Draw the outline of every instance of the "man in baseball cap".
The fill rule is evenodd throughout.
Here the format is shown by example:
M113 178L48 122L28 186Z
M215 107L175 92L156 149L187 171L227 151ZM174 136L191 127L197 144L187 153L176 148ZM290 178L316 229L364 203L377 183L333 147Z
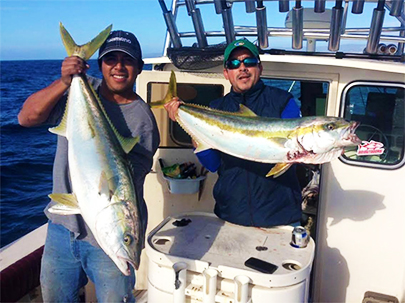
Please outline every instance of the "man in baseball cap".
M214 149L207 149L196 153L201 164L211 172L218 172L218 176L213 192L215 203L214 212L219 218L235 224L267 228L279 225L299 225L301 217L301 191L296 173L294 168L288 170L276 179L264 177L274 164L255 162L229 155ZM300 110L291 93L276 87L268 86L261 78L263 68L258 49L255 45L246 39L239 39L230 43L225 50L223 75L231 83L231 90L224 96L210 102L209 107L213 109L230 112L238 112L241 108L246 107L259 116L271 118L300 118ZM173 100L165 105L171 119L175 121L180 100L173 98Z
M45 249L41 265L41 291L44 302L79 302L79 289L85 285L89 278L95 283L97 302L135 302L133 291L135 280L135 272L132 266L128 275L124 275L111 259L101 248L82 216L77 214L65 215L52 214L47 210L55 202L50 202L45 212L49 219ZM135 189L141 222L141 229L145 233L147 221L147 209L143 194L143 187L146 175L151 171L154 155L159 145L159 133L154 116L149 106L134 90L134 84L143 67L141 48L137 39L132 33L121 31L113 31L99 51L99 64L102 80L86 75L87 81L91 84L103 107L103 111L119 133L126 137L141 137L139 141L128 154L128 166L136 168L131 180ZM81 57L69 56L62 61L60 78L41 90L28 97L19 115L19 123L27 128L43 124L53 124L61 121L68 101L68 91L71 86L73 75L85 74L89 67ZM68 152L70 143L65 136L59 136L54 163L53 183L55 192L68 194L73 191L69 176ZM81 253L72 255L72 249ZM91 133L91 127L88 128L89 138Z
M252 43L248 40L244 38L245 39L239 39L234 41L229 44L225 50L224 55L224 66L225 66L231 54L235 49L240 48L245 48L249 50L252 54L252 55L258 59L259 59L259 52L257 47Z
M101 61L102 57L111 52L118 51L123 52L129 55L134 59L137 60L139 66L141 70L143 66L142 53L140 45L137 39L133 33L120 30L112 31L109 36L100 48L99 50L99 54L98 58L100 67L101 65Z

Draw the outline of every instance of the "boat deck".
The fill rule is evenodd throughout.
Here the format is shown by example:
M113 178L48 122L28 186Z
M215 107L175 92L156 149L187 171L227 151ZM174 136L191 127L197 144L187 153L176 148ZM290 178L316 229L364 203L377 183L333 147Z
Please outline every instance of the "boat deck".
M23 303L42 303L43 301L40 286L38 286L38 287L31 291L23 297L18 301L16 302ZM83 299L82 303L83 302L90 303L98 302L97 301L95 294L94 289L91 285L90 287L86 287L86 294L83 293L82 297ZM137 303L147 303L147 290L136 290L135 293L135 299Z

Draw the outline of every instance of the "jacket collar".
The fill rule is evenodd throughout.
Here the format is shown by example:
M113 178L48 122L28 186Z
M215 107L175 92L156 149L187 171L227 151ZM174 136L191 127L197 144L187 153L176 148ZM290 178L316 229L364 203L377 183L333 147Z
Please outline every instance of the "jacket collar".
M252 88L245 93L238 93L233 90L233 88L232 86L231 90L230 94L236 99L239 100L239 103L246 103L248 100L255 99L264 87L265 86L264 82L260 79Z

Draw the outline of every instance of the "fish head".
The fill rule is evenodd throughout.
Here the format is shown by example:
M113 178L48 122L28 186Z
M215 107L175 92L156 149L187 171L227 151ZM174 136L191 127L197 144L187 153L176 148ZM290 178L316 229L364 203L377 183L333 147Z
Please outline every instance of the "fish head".
M127 276L131 274L130 266L137 270L139 268L141 252L143 247L143 242L144 236L141 221L138 217L139 212L137 210L134 202L128 201L120 201L109 205L101 211L97 216L95 229L96 233L95 237L102 248L113 261L123 274Z
M361 143L361 141L354 132L360 124L354 121L348 121L342 118L332 117L315 117L308 120L299 128L297 139L300 145L307 151L316 154L320 154L338 150L343 151L343 148L347 146L355 146Z

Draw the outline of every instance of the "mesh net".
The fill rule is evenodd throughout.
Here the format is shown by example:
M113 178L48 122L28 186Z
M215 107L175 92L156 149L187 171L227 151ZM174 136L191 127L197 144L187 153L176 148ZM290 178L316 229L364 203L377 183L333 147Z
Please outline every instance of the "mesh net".
M167 54L171 61L178 69L189 70L202 70L211 68L217 66L222 65L224 56L223 55L226 47L226 43L222 43L202 48L192 47L170 48L167 49Z

